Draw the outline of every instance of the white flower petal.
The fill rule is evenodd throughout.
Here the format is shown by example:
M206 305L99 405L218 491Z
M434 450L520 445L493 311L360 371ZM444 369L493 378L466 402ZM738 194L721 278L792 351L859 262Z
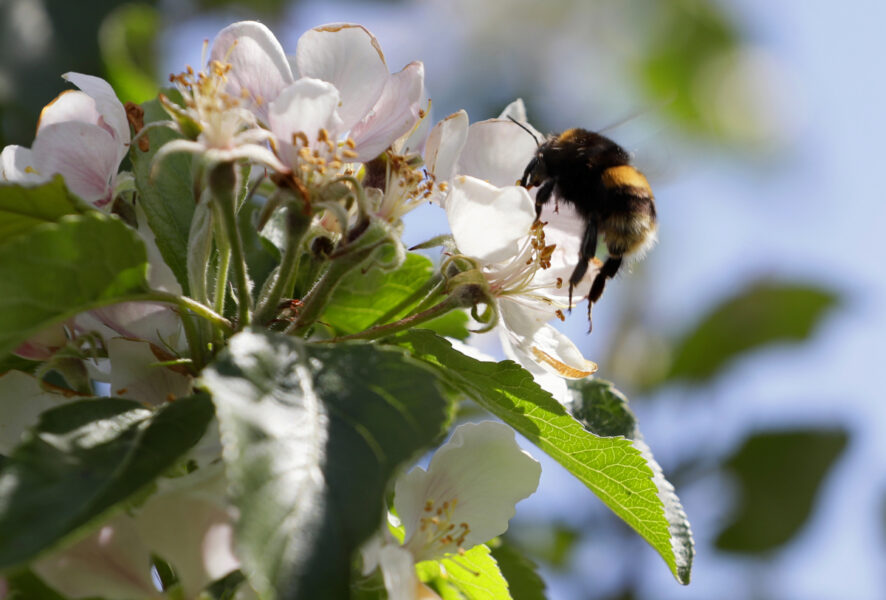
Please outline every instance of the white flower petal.
M169 346L176 348L178 342L181 338L181 321L177 313L166 305L137 302L125 302L93 310L88 313L119 336L152 342L159 347ZM76 318L84 327L88 329L88 320L81 320L81 315Z
M339 91L341 98L340 114L344 130L349 130L366 116L380 96L389 76L388 69L377 39L361 25L340 23L317 27L303 34L298 41L295 58L295 63L300 77L311 77L332 83Z
M44 411L59 405L67 403L71 400L60 395L47 392L42 389L39 382L35 377L19 371L10 371L0 377L0 396L3 400L3 417L0 421L0 454L8 456L14 447L19 444L22 433L28 428L36 425L40 414Z
M337 111L340 96L338 90L330 83L316 79L303 77L285 88L269 107L269 120L270 128L277 138L284 161L292 165L296 164L297 155L293 153L293 134L304 133L312 147L317 144L318 133L322 129L326 130L330 138L334 140L342 129L342 121Z
M435 517L437 507L444 510L440 518L455 525L453 536L458 537L465 533L460 548L467 549L505 532L510 518L514 516L516 503L532 494L537 488L541 470L539 463L517 445L513 429L500 423L487 421L478 424L468 423L456 428L450 441L436 451L426 472L418 466L398 480L395 487L395 506L405 528L406 536L404 545L418 561L442 557L441 551L445 553L457 551L459 546L456 542L429 545L425 537L429 530L420 531L421 518ZM447 515L443 503L452 513ZM461 526L467 523L467 531Z
M46 126L69 121L77 121L94 125L99 125L101 116L97 109L95 100L82 91L72 90L66 90L59 95L42 109L38 123L37 132ZM107 131L113 136L117 135L108 124Z
M378 552L378 561L381 567L385 587L388 593L389 600L415 600L419 599L418 589L421 584L416 574L413 557L408 551L398 546L389 544L381 547Z
M544 223L545 241L546 245L554 245L555 249L550 258L551 267L537 272L536 281L540 283L556 282L558 278L564 283L558 288L553 286L549 288L548 295L556 299L563 307L568 305L568 281L579 259L579 253L583 238L586 223L571 204L560 203L556 211L554 200L544 207L540 219ZM599 264L592 261L586 274L573 291L573 304L576 305L588 295L592 281L599 269Z
M58 173L62 175L68 188L83 199L96 205L100 206L108 202L113 189L112 181L117 172L119 162L118 151L119 145L106 130L98 126L75 121L55 123L41 128L34 142L32 149L37 159L41 173L45 175Z
M525 105L522 98L518 98L506 106L498 118L503 120L512 118L523 123L527 121L527 115Z
M455 173L455 167L467 139L469 122L467 114L463 109L450 115L435 125L428 137L425 147L425 162L430 173L436 176L438 181L448 181Z
M125 110L113 89L108 82L101 78L69 71L61 77L74 84L94 100L96 109L106 124L113 130L115 139L122 145L128 146L130 139L130 129Z
M424 68L421 62L413 62L397 73L390 76L376 104L367 116L352 128L350 136L356 144L357 160L363 162L376 157L399 138L409 132L418 121L423 93Z
M0 180L15 183L42 183L49 178L38 171L35 157L31 149L16 145L10 145L5 147L0 155Z
M521 177L526 166L532 158L537 149L536 141L525 131L511 121L493 119L472 124L469 128L466 142L458 161L456 173L470 175L487 181L495 186L502 187L516 184Z
M463 253L487 263L504 261L516 256L521 242L525 240L535 217L534 203L525 189L515 186L498 188L476 178L460 176L453 180L450 194L445 207L451 231L457 247Z
M570 379L580 379L593 374L597 369L597 365L584 357L572 341L565 335L546 323L551 317L550 313L534 310L504 298L499 304L501 320L518 361L525 365L538 365L546 371Z
M108 353L111 364L111 393L116 396L128 398L150 406L158 406L171 399L187 396L191 391L191 378L168 368L153 365L162 359L152 352L151 343L121 338L114 338L107 343Z
M209 59L231 64L232 68L228 75L228 91L232 96L240 98L246 95L255 114L264 122L268 121L268 104L274 100L286 86L294 81L290 66L282 47L271 31L263 24L253 21L241 21L228 26L221 30L213 42Z

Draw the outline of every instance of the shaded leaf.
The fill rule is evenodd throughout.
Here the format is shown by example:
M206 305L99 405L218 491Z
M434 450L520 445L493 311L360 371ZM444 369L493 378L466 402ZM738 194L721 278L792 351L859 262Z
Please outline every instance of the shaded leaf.
M97 212L81 215L70 215L62 218L56 223L47 223L0 246L0 356L12 350L21 342L53 323L60 322L85 310L125 300L130 296L147 291L147 260L145 247L136 232L117 219Z
M196 203L191 155L179 153L169 156L159 164L151 178L153 158L158 149L167 142L182 137L168 128L154 127L145 134L149 140L149 150L144 152L134 143L130 154L141 206L144 210L150 227L155 236L157 246L165 262L172 270L185 293L189 291L187 265L188 237ZM143 104L145 124L170 119L157 100L152 100Z
M282 334L243 332L230 339L230 345L204 373L204 383L212 390L218 413L228 477L232 484L234 501L240 511L238 535L243 563L254 587L262 595L279 598L348 598L352 554L382 523L385 490L396 468L441 435L449 410L431 372L396 349L360 344L312 345Z
M770 551L790 540L803 525L809 516L822 481L847 444L849 435L843 430L808 430L788 432L777 431L756 434L749 438L737 452L724 463L724 467L736 477L740 486L737 511L717 537L716 546L724 550L755 553Z
M514 546L505 540L500 540L496 543L491 544L491 555L496 562L502 574L507 581L511 597L515 600L546 600L546 585L537 572L538 566Z
M72 214L81 214L93 211L92 207L68 191L61 176L57 176L47 183L33 186L6 184L0 185L0 245L16 236L30 231L42 224L58 222L62 217Z
M213 415L212 404L204 394L179 399L152 413L137 402L113 398L89 399L66 404L43 413L38 423L12 453L0 472L0 561L0 568L6 568L27 561L116 505L128 499L171 466L199 440Z
M605 504L639 533L662 557L680 583L688 583L693 552L687 523L685 536L671 528L680 520L674 515L666 514L670 506L659 495L665 482L646 447L622 437L600 437L591 433L548 393L540 388L526 370L510 360L497 363L479 361L455 351L449 343L427 331L416 330L390 340L409 349L414 355L435 368L443 382L459 390L508 424L556 460L597 495Z
M760 281L722 303L705 316L677 343L668 379L686 379L692 381L702 381L713 376L731 360L743 353L771 343L783 341L799 341L807 338L829 309L836 305L838 299L834 292L811 286Z
M568 382L570 389L576 392L573 402L572 413L588 430L597 435L606 437L619 436L634 439L638 433L636 418L628 406L627 398L609 382L601 379L595 378Z

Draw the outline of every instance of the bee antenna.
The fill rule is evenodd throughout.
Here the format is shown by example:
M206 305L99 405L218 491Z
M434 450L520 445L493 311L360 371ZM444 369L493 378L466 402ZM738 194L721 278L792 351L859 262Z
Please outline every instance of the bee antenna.
M515 123L517 125L531 135L536 142L539 147L541 146L540 140L537 137L529 128L512 117L512 116L508 115L508 119Z

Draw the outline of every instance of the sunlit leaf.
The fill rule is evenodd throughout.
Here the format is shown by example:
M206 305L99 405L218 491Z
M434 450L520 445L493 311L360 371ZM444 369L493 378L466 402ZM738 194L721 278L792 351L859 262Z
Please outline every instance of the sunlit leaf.
M218 412L228 476L233 486L233 499L240 511L238 539L246 572L258 593L277 598L348 598L352 553L382 525L385 489L395 469L441 435L449 410L431 371L396 349L360 344L312 345L282 334L243 332L231 338L229 346L204 373L204 383L211 389Z
M422 298L415 298L403 305L401 309L383 321L379 319L406 301L430 279L434 270L433 265L429 259L419 254L409 253L401 267L391 271L374 268L366 272L354 271L345 278L337 289L321 320L333 326L338 334L343 335L360 332L375 324L382 324L406 315L409 309L415 307ZM422 324L421 327L437 331L443 335L463 339L469 335L466 326L468 318L464 311L454 311L440 318Z
M419 578L441 593L444 600L449 597L459 597L468 600L510 600L511 596L508 589L508 584L486 545L478 545L455 558L450 558L439 561L427 561L416 565Z
M97 212L81 215L69 215L54 223L45 224L0 246L0 356L12 350L21 342L55 322L59 322L85 310L119 301L147 290L147 261L145 247L137 233L117 219Z
M136 493L171 466L201 438L213 414L212 404L204 394L178 399L153 413L134 401L112 398L89 399L70 403L44 412L38 423L12 453L0 472L0 567L7 568L24 562Z
M744 353L772 343L788 341L800 341L807 338L822 319L838 302L838 297L831 291L812 286L761 281L750 286L734 297L728 299L705 315L677 344L668 378L702 381L713 376L731 360Z
M799 531L810 515L822 482L834 463L842 453L848 441L848 434L841 430L807 430L803 431L776 431L756 434L749 438L737 452L725 462L724 467L736 477L739 485L737 510L716 539L717 548L738 552L768 552L787 542Z
M448 342L426 331L416 330L390 340L409 349L413 355L435 368L443 382L459 390L508 424L560 463L642 536L662 557L680 583L689 583L693 549L685 515L672 514L679 502L662 502L661 491L670 487L669 495L673 495L673 490L662 475L644 443L620 437L600 437L590 432L547 392L541 389L526 370L509 360L498 363L478 361L455 351Z

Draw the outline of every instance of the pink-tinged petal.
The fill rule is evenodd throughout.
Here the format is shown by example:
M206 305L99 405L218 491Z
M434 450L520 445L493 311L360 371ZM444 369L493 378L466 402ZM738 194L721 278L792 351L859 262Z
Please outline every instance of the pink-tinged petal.
M284 161L292 165L296 164L298 158L293 145L293 138L295 134L303 133L311 146L317 145L319 131L324 128L331 139L335 139L342 130L342 122L337 110L340 98L338 90L330 83L316 79L304 77L285 88L269 108L269 123L271 130L277 138L280 152Z
M271 31L263 24L253 21L243 21L228 26L220 31L213 42L209 59L233 65L231 71L227 74L228 84L228 91L232 96L240 98L245 97L250 99L250 107L263 122L268 123L268 106L286 86L292 83L294 79L289 63L279 42Z
M161 490L149 498L135 518L138 532L144 545L169 562L174 569L182 585L185 598L196 598L206 584L225 575L238 568L240 564L233 551L233 528L234 520L224 504L226 483L222 464L216 464L179 478L161 481Z
M331 24L312 29L301 36L297 44L295 63L300 77L311 77L332 83L338 90L341 96L341 106L339 110L344 130L349 130L364 118L375 104L382 92L389 76L388 68L377 40L364 26L352 24Z
M537 149L536 142L528 133L512 122L493 119L472 124L469 128L466 142L458 162L456 172L477 177L499 187L515 184L521 177L526 166L532 158Z
M597 365L584 357L572 341L565 335L546 323L552 317L551 313L532 309L505 298L499 303L500 317L515 355L521 364L535 364L550 373L569 379L581 379L593 374L597 369Z
M113 395L134 400L149 406L158 406L172 399L186 396L191 393L191 378L179 372L157 365L164 358L155 354L148 342L117 338L109 340L107 345L109 358L111 363L111 391Z
M467 139L469 122L467 114L463 109L450 115L435 125L428 137L425 147L425 162L429 172L436 176L438 181L448 181L455 173L455 167Z
M66 332L66 325L72 326L73 322L70 322L53 324L27 340L16 348L13 352L18 356L32 360L47 360L59 349L67 344L68 338Z
M54 589L69 598L86 598L90 597L148 599L157 597L158 592L154 586L151 575L151 551L142 541L132 518L124 513L113 518L89 536L59 551L52 552L32 563L32 569Z
M351 129L350 136L356 144L355 150L358 155L356 160L364 162L376 157L389 147L398 139L408 133L419 120L422 103L424 71L423 64L419 62L413 62L397 73L390 76L380 97L368 115Z
M37 129L38 134L44 127L58 123L76 121L98 126L102 117L98 111L94 99L84 92L75 90L66 90L59 95L42 109ZM114 131L110 126L106 125L108 133L114 136Z
M48 175L57 173L62 175L68 188L83 199L99 207L109 202L112 189L112 181L117 172L119 163L118 152L118 144L106 130L96 125L73 121L53 124L42 128L36 138L32 148L37 160L41 173Z
M0 421L0 454L8 456L18 444L24 431L37 424L40 414L46 410L69 402L74 398L67 398L61 395L47 392L43 390L39 381L31 375L18 371L10 371L0 377L0 396L3 400L3 417Z
M411 552L416 561L436 558L483 543L505 532L509 521L514 515L516 503L532 494L537 488L541 471L539 463L516 444L514 430L498 422L486 421L461 425L455 429L452 438L435 452L426 471L418 467L398 479L395 488L395 505L405 529L404 547ZM449 543L433 535L438 524L429 520L437 516L441 525L454 524ZM426 527L421 527L423 520L427 520Z
M10 145L5 147L0 155L0 180L12 183L42 183L49 178L38 171L35 157L31 149L16 145Z
M166 305L137 302L125 302L90 311L91 315L118 335L129 338L149 341L160 347L170 346L176 348L181 335L181 322L177 313Z
M527 237L531 226L535 219L534 203L525 189L517 186L498 188L478 179L458 175L453 181L446 205L446 212L452 234L459 251L484 263L495 263L508 260L517 255L521 244Z
M102 78L73 72L68 72L61 77L72 83L94 99L97 110L105 122L113 131L120 144L128 146L130 139L130 129L125 109L110 84Z

